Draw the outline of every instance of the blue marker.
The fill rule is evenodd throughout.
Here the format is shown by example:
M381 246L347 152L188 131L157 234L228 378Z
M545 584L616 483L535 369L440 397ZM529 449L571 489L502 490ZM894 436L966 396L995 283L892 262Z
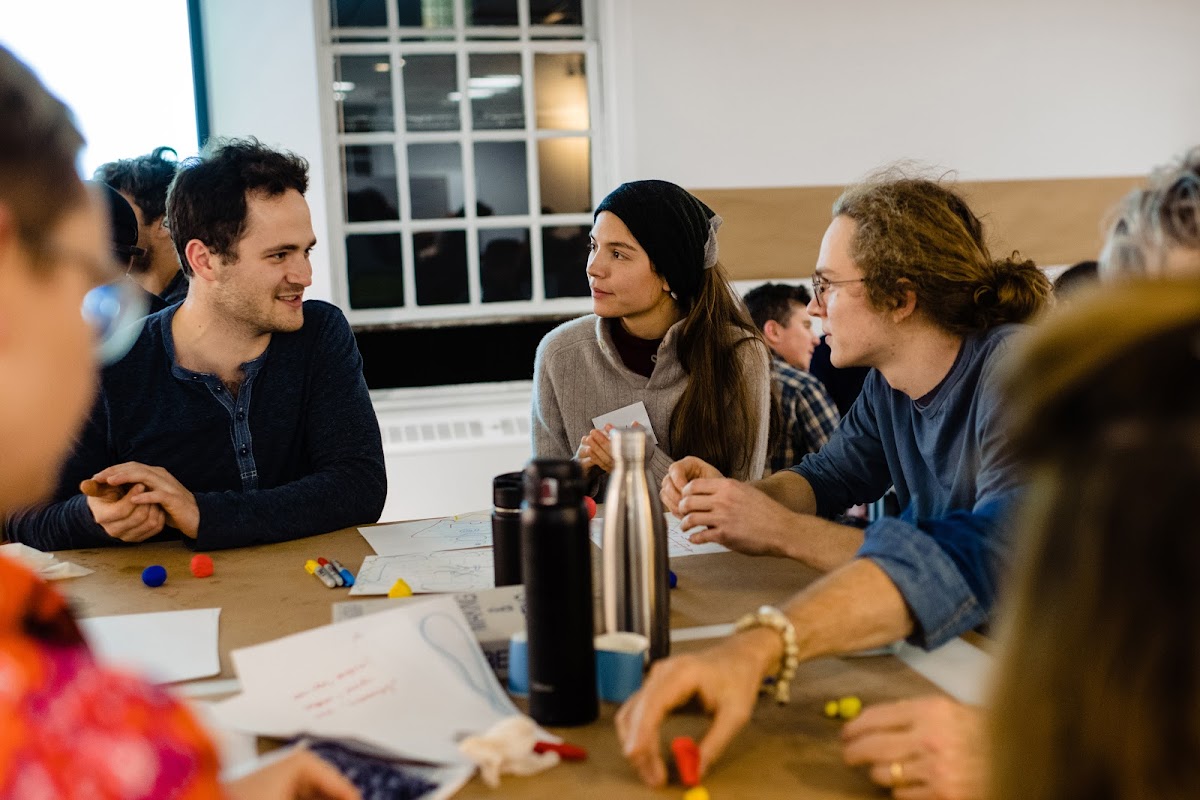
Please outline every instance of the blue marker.
M677 584L677 577L674 572L669 570L669 588L672 589L676 588Z
M355 583L355 579L352 573L348 570L336 559L331 559L330 564L337 572L343 580L346 586L353 586Z

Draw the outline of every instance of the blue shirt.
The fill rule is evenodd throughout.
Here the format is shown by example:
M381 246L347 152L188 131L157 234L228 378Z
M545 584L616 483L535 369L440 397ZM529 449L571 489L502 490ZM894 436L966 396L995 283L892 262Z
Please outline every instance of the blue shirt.
M916 624L910 641L930 649L986 621L995 600L998 574L1010 557L1006 515L1020 488L1001 428L996 366L1008 349L1009 337L1021 326L1005 325L965 339L953 367L941 383L918 402L889 386L880 373L871 370L858 399L822 451L805 457L793 470L808 480L815 493L820 514L828 517L851 505L875 501L894 484L902 511L900 518L884 518L869 525L858 557L870 558L890 577L904 598Z
M801 456L820 450L832 435L839 422L839 415L823 384L808 372L795 368L774 354L772 360L772 378L779 397L783 428L768 461L770 472L776 472L795 465Z
M127 357L102 371L100 394L91 416L63 472L52 504L11 517L5 526L9 538L40 549L51 550L120 544L95 523L78 486L81 481L110 466L130 460L164 468L194 494L201 515L195 549L208 550L290 540L378 520L385 500L386 480L380 431L362 372L362 361L348 323L336 307L320 301L304 302L304 324L298 332L274 333L264 354L243 365L244 380L234 398L216 375L191 372L176 363L171 324L177 305L147 317L144 328ZM180 532L168 529L154 539L181 537Z

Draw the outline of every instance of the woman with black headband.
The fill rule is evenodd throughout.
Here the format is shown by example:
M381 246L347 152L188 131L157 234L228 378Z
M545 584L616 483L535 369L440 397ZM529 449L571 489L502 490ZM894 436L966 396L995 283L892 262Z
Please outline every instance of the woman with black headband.
M725 474L743 479L760 478L766 459L770 402L770 383L767 351L718 262L717 233L722 218L685 190L666 181L648 180L623 184L608 195L595 210L587 269L595 313L559 326L544 338L537 351L533 405L533 444L536 457L578 458L599 492L614 462L606 429L593 420L642 401L656 445L648 462L656 486L674 460L692 454L719 465Z

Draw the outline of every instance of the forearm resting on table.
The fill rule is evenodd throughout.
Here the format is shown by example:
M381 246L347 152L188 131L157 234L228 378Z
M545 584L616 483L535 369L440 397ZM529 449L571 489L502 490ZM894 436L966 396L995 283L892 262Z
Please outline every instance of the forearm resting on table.
M783 470L750 484L793 512L809 514L815 514L817 510L816 497L810 484L803 476L789 470Z
M856 559L812 583L781 607L794 625L800 661L879 647L907 637L912 632L913 622L903 597L887 575L870 559ZM765 667L764 676L778 672L783 650L781 637L762 630L753 630L739 636L755 635L745 643Z

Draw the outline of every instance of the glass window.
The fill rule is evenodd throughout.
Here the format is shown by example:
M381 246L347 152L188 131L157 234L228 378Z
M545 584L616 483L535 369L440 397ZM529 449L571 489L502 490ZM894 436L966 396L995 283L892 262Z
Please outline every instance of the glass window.
M332 27L384 27L387 23L385 0L331 0L330 5Z
M473 128L477 130L523 129L525 125L523 85L520 54L471 54L469 61L470 73L468 88L472 109Z
M346 237L346 252L350 307L359 309L401 306L404 302L401 235L394 233L381 234L351 234Z
M530 0L530 22L534 25L550 25L577 26L582 25L582 15L581 0Z
M517 26L519 22L517 0L466 0L467 26Z
M475 163L476 195L480 203L487 206L492 215L523 215L529 213L527 181L526 144L524 140L511 142L476 142L475 147Z
M461 126L459 109L461 97L457 84L456 59L454 55L410 55L405 57L405 63L402 69L406 108L406 129L411 132L459 130Z
M424 306L467 303L469 299L466 232L462 230L445 230L433 232L426 231L414 233L416 297L418 305Z
M591 296L586 273L590 227L585 226L544 227L542 234L545 292L547 298Z
M391 62L387 53L375 56L341 56L335 59L335 78L333 86L334 95L339 109L340 130L344 132L394 131L394 112L391 82Z
M401 323L435 324L496 314L497 303L508 313L561 315L587 311L586 246L603 149L596 140L603 130L602 105L592 94L598 46L582 0L330 0L332 28L319 32L321 54L334 86L322 96L329 162L340 163L343 210L330 224L345 248L334 248L334 267L344 274L334 285L353 325Z
M587 130L590 126L587 82L584 67L585 60L582 53L537 53L534 60L535 108L538 128L556 130Z
M481 293L483 303L528 300L532 297L529 228L505 228L501 229L481 229L478 234Z
M410 144L408 150L410 195L412 206L412 218L417 219L431 219L449 217L464 206L461 146L457 143Z
M576 213L587 212L592 210L590 168L590 139L583 137L540 139L537 146L539 170L540 192L543 213Z
M399 219L399 205L397 185L395 154L391 145L356 145L344 147L343 161L345 178L346 219L351 222Z

